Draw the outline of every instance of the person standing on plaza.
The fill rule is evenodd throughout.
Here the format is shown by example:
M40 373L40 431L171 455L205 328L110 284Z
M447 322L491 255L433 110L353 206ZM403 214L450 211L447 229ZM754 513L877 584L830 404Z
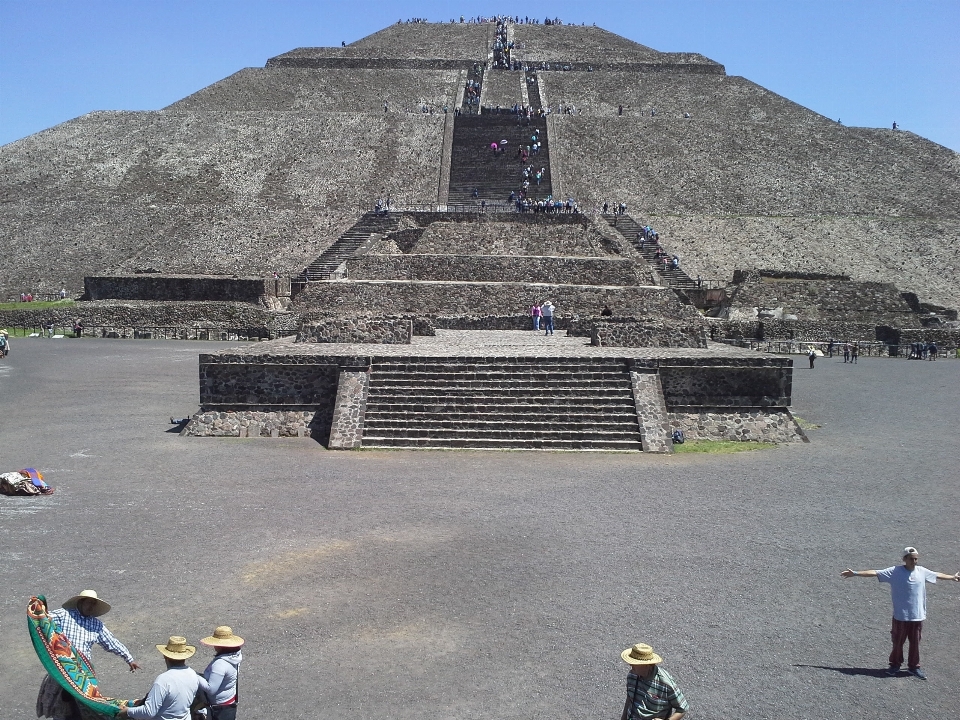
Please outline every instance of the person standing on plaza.
M890 585L893 608L892 628L890 632L893 646L889 658L888 675L897 675L903 662L903 646L905 641L909 641L908 662L909 672L922 680L927 678L921 669L919 649L923 622L926 618L926 583L936 583L937 579L960 581L960 572L950 575L930 570L916 563L919 557L917 549L909 545L903 552L903 565L890 567L880 570L865 570L855 571L848 568L840 573L845 578L857 576L868 577L877 577L879 581Z
M196 651L195 646L187 645L186 639L181 636L171 636L165 645L156 645L158 651L164 656L166 671L157 677L145 699L120 710L118 717L139 720L186 720L191 717L191 706L199 691L207 692L208 686L205 680L185 663Z
M203 676L207 683L206 695L209 703L208 716L211 720L235 720L239 701L238 681L239 677L239 666L242 660L241 648L244 643L244 639L236 635L229 626L218 626L212 635L202 639L200 643L214 648L215 656L205 670Z
M530 314L533 320L533 331L539 331L540 327L540 321L542 313L540 305L535 302L531 307Z
M656 718L665 718L669 720L680 720L688 710L688 703L673 677L659 666L663 659L654 652L650 645L639 643L622 651L621 656L631 667L627 680L627 695L621 720L646 720Z
M552 301L546 300L541 307L541 310L545 332L545 335L550 335L554 334L554 307L551 302Z
M60 631L67 637L75 651L81 653L90 661L92 648L95 643L124 659L132 672L140 668L127 648L115 638L99 618L111 610L111 605L99 598L94 590L85 590L63 603L62 608L51 612L50 616ZM79 717L79 711L74 700L48 675L43 680L37 702L37 715L59 719Z

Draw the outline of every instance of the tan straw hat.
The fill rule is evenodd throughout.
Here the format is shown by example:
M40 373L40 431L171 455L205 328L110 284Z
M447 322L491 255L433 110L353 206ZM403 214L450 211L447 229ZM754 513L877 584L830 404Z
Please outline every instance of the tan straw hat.
M78 604L82 600L87 599L95 601L95 605L94 609L88 616L95 617L101 616L110 611L111 605L98 597L96 591L92 590L84 590L80 593L72 597L63 603L62 607L69 610L76 609Z
M643 643L638 643L626 649L620 654L624 661L631 665L639 665L658 664L662 662L662 658L654 652L651 646Z
M234 634L231 627L227 626L218 626L211 636L201 639L201 643L208 646L230 648L243 646L244 642L243 638Z
M185 638L180 636L171 636L166 645L156 645L156 647L161 654L168 658L176 660L184 660L194 655L197 647L188 645Z

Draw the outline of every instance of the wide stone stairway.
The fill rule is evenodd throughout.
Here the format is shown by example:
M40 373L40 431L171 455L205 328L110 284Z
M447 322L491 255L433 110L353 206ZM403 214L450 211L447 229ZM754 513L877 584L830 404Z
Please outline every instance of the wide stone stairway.
M523 166L517 153L521 146L532 145L532 136L536 135L541 145L540 152L530 155L528 163L535 171L544 168L544 176L539 185L531 177L527 195L534 200L545 198L552 194L549 148L546 119L534 117L528 120L504 108L498 113L492 108L484 107L480 115L462 114L455 118L451 160L448 202L452 204L480 204L495 205L507 203L511 192L520 192ZM539 110L540 104L535 71L528 74L531 108ZM495 154L491 148L492 142L500 146L505 138L507 142L504 152Z
M664 281L664 284L672 288L685 289L697 289L697 283L680 268L673 268L663 262L663 258L656 259L656 244L648 240L642 247L637 238L642 226L627 214L621 215L605 214L604 219L624 237L637 250Z
M629 372L623 360L601 358L530 357L526 358L430 358L379 360L371 370L362 441L363 447L473 448L641 451L641 435Z
M396 230L398 225L398 215L390 213L378 213L370 212L365 214L302 272L294 281L301 282L329 280L332 274L341 264L354 255L359 248L370 239L373 234L385 234Z

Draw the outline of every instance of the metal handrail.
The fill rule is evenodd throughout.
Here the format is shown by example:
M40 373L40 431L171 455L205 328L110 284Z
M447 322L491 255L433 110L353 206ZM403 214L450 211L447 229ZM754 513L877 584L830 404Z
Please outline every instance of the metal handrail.
M777 354L807 354L811 346L828 355L829 341L779 340L762 340L730 338L715 339L714 341L738 347ZM910 343L897 345L878 341L856 341L859 357L884 357L907 358L911 356ZM938 346L938 358L958 358L958 346ZM843 356L843 344L835 341L833 345L833 356Z
M206 326L137 326L112 324L114 325L84 325L80 337L92 337L99 338L110 337L112 333L131 332L118 336L122 339L170 339L228 341L270 339L270 334L264 328L229 328ZM36 324L18 324L14 323L5 325L12 330L19 330L26 336L28 331L44 338L54 335L62 335L71 338L75 337L73 327L54 324L52 330Z

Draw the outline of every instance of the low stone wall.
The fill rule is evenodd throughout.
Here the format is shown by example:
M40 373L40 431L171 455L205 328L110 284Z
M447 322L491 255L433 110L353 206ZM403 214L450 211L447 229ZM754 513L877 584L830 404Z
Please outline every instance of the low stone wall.
M347 278L362 280L445 280L473 282L511 282L524 283L547 282L560 284L630 286L642 283L637 261L620 258L576 258L543 256L441 255L379 255L369 254L347 261Z
M219 301L259 303L261 295L273 294L273 281L268 289L265 278L251 277L239 277L139 274L126 276L89 276L84 278L85 299L92 300L198 301Z
M203 437L315 437L322 442L329 433L329 422L325 426L319 413L313 410L259 410L209 411L201 411L193 416L180 435Z
M732 411L728 408L718 407L704 407L680 410L676 409L668 413L669 423L671 431L678 429L683 432L686 440L714 440L737 441L770 442L778 444L809 441L787 408L748 408Z
M591 344L595 346L620 347L677 347L706 348L707 344L704 325L628 322L611 322L601 321L594 323L591 332Z
M227 355L201 354L199 358L200 403L203 408L239 409L235 406L315 406L329 402L331 408L336 392L339 365L328 362L274 362L269 358L248 361Z
M144 337L146 332L158 337L199 337L199 331L209 329L235 336L271 338L295 334L300 324L299 316L292 313L275 313L248 303L208 302L91 301L36 310L26 303L22 309L0 310L0 327L38 328L52 322L57 328L71 328L77 319L84 325L84 336L129 338Z
M949 348L953 349L960 347L960 329L942 328L913 328L899 330L897 341L891 344L906 345L917 342L922 342L926 343L933 342L937 344L940 351Z
M794 340L804 342L814 342L827 341L831 339L848 341L873 341L879 339L877 333L878 325L839 321L771 320L741 321L730 320L717 323L711 325L711 339L733 338L749 340Z
M201 411L193 416L183 434L198 436L234 436L311 437L324 444L328 442L337 392L340 366L330 360L297 356L248 358L228 353L200 354L199 362L200 394Z
M343 320L330 320L314 323L304 324L297 335L296 342L301 343L367 343L390 344L410 344L413 331L413 323L409 320L399 320L351 318Z
M717 357L695 362L683 359L663 358L658 363L665 401L669 410L674 411L680 406L737 408L744 407L756 407L787 406L791 405L792 381L792 359L766 356L747 361Z

